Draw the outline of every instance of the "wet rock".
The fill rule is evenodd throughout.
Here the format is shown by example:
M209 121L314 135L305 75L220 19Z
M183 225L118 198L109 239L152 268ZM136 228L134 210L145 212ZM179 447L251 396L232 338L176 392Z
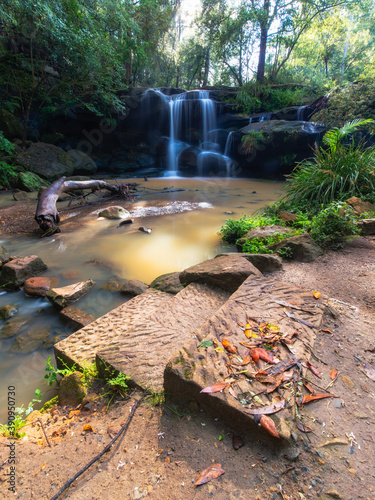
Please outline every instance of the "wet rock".
M84 383L84 377L82 373L76 371L63 378L60 384L59 391L58 390L59 405L63 406L67 405L75 407L81 403L84 398L87 394L86 386L85 388Z
M367 212L371 212L375 211L375 205L369 202L363 200L357 197L353 197L345 201L354 209L355 213L362 214Z
M62 149L54 145L40 142L34 143L26 150L17 155L17 163L27 169L27 170L35 173L49 182L56 180L63 176L68 176L73 174L74 169L72 161L68 154Z
M180 273L180 280L182 284L188 284L192 282L204 283L210 285L233 292L248 278L252 276L260 276L263 274L246 259L240 256L223 257L225 256L207 260L199 264L192 266Z
M59 317L64 321L77 330L87 325L96 320L95 317L85 312L74 306L69 306L69 307L62 309L59 314Z
M0 332L0 338L9 338L18 335L24 326L28 323L30 319L23 316L23 317L10 318L2 328Z
M108 219L128 219L126 218L130 217L130 213L127 210L120 206L111 206L99 212L98 216L100 217L104 217Z
M18 175L17 184L18 188L24 191L29 192L34 192L39 190L41 186L46 186L49 184L35 173L29 172L20 172Z
M276 252L287 247L291 249L292 259L297 261L304 262L310 262L314 260L319 256L323 254L323 250L315 243L311 236L306 233L304 234L298 235L287 238L280 242L269 246L270 249Z
M254 228L249 231L241 238L240 238L236 244L237 249L241 252L242 246L246 243L246 239L250 241L256 238L264 239L277 234L290 234L294 231L292 229L282 226L274 225L269 226L265 226L257 228Z
M44 263L41 258L35 255L15 259L3 265L0 277L0 285L6 285L7 288L16 289L23 285L26 280L39 274L47 269L47 267Z
M268 254L257 254L241 253L240 256L247 259L250 263L254 265L261 273L267 273L276 271L282 269L282 259L278 255ZM238 253L224 253L219 255L216 257L223 256L238 256Z
M0 268L1 268L3 264L4 264L10 260L10 255L8 251L2 246L0 246Z
M139 227L138 230L142 232L150 234L152 231L152 229L148 228L141 226L143 227Z
M81 151L76 149L72 149L67 152L72 161L75 174L92 174L97 171L97 167L96 163L92 159L92 158L85 153Z
M13 195L13 199L16 201L23 201L21 202L29 201L29 197L27 193L28 192L22 191L15 191Z
M58 282L57 278L38 277L34 277L26 280L23 287L26 294L30 296L37 297L44 297L49 289L57 286Z
M46 328L33 327L28 331L23 334L19 335L14 341L11 348L12 352L24 354L31 352L42 346L44 342L48 341L49 335L49 330Z
M46 292L46 296L54 306L63 309L67 307L80 299L90 291L95 284L93 280L89 279L89 280L84 281L69 285L65 287L57 288L53 288Z
M1 307L0 308L0 320L4 320L8 319L17 313L19 309L17 306L11 305L6 305Z
M148 285L140 281L136 280L126 280L124 284L122 286L120 291L122 293L120 294L134 296L139 295L148 289Z
M122 287L124 283L124 281L112 280L110 280L101 287L101 289L108 291L112 293L120 292Z
M179 279L180 273L178 272L171 273L167 273L159 276L150 284L150 288L154 288L167 293L176 294L184 288Z

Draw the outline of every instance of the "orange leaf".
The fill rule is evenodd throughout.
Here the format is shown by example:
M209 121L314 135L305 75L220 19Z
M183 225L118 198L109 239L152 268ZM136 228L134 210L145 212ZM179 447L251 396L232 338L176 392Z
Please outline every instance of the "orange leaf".
M280 437L277 431L274 421L269 417L265 415L261 415L260 419L260 423L263 428L274 437L280 438Z
M306 404L312 401L333 397L334 398L338 397L331 394L316 394L314 395L310 394L312 395L307 395L303 396L301 403L302 404Z
M221 383L216 383L214 384L215 385L209 386L200 391L202 393L214 393L222 391L223 389L229 385L230 384L223 382L219 382Z
M303 380L303 384L310 393L314 395L315 393L315 389L313 387L307 380Z
M335 380L337 378L338 372L336 369L332 369L330 372L330 376L331 380Z
M256 349L255 349L251 351L251 356L254 362L257 363L258 363L259 359L259 354Z
M250 324L248 323L247 322L244 332L247 338L250 338L252 333L252 329Z
M321 293L319 291L315 291L314 290L313 295L315 299L319 299L321 297Z
M221 468L221 464L213 464L208 467L203 471L200 474L197 480L194 484L194 486L198 486L206 483L220 476L226 472Z
M242 363L241 363L243 366L248 364L250 363L252 359L250 355L248 355L244 357Z
M253 354L256 353L258 354L259 358L269 363L273 364L277 364L279 361L280 360L276 360L271 353L262 348L256 348L251 351L251 354L255 362L255 360Z
M87 424L83 426L83 431L85 431L94 432L94 431L93 427L89 424Z
M222 342L223 347L229 352L235 354L237 352L237 348L229 341L227 339L223 339Z
M311 364L311 363L307 361L306 366L307 364L307 368L309 368L313 374L317 376L317 377L321 379L322 377L322 376L318 369L312 365Z
M333 335L333 332L331 330L327 329L321 329L322 332L328 333L332 335Z

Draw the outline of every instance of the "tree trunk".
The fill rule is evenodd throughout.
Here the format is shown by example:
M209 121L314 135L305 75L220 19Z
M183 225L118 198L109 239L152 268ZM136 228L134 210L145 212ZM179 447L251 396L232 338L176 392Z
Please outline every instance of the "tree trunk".
M264 0L263 8L263 12L262 19L258 22L260 22L260 40L259 53L257 73L257 82L264 82L265 70L265 65L267 44L268 32L269 27L268 24L270 4L270 0Z
M85 189L91 189L93 192L97 190L104 189L108 190L113 194L121 196L125 198L129 198L129 183L127 183L112 185L104 181L99 180L79 181L72 181L66 180L66 177L62 177L56 181L42 191L39 198L35 215L35 220L44 232L54 230L51 234L57 231L60 218L56 206L57 200L62 193Z

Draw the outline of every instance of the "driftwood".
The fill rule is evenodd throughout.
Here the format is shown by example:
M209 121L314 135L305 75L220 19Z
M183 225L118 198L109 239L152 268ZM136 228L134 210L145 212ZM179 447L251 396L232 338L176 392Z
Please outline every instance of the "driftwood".
M76 181L66 180L66 177L62 177L56 181L42 191L39 197L38 203L35 215L35 220L43 231L50 231L57 232L60 219L56 206L56 202L61 194L78 190L89 189L93 192L97 190L105 189L109 191L113 194L127 198L129 197L130 185L129 183L125 183L112 185L104 181L100 180Z

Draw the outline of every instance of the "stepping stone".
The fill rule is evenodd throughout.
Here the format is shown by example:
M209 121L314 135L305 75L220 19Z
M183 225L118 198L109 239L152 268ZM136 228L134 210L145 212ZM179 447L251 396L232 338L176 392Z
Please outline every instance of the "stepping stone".
M269 386L254 377L259 369L264 370L271 366L260 359L257 365L252 361L248 364L242 366L242 361L248 353L248 348L239 343L256 344L256 337L246 338L243 327L248 323L255 326L261 322L278 326L279 330L269 326L269 333L292 336L292 343L288 344L290 352L280 342L276 344L278 348L277 357L281 361L294 358L299 362L309 360L316 335L321 325L325 306L322 300L316 300L311 292L304 291L292 285L276 281L270 278L250 276L218 311L214 313L202 327L195 332L195 337L183 345L168 362L164 375L164 388L166 393L175 400L182 402L195 401L218 417L224 418L232 428L248 427L250 423L254 425L254 416L245 411L260 407L260 399L265 406L273 404L278 398L285 401L285 409L269 416L274 420L280 436L286 439L290 438L293 425L293 409L295 402L295 397L290 390L279 388L269 394L260 394L258 400L254 403L253 395L265 390ZM203 389L228 380L229 384L220 392L209 394L200 392ZM237 352L232 354L225 350L222 343L225 338L236 347Z

